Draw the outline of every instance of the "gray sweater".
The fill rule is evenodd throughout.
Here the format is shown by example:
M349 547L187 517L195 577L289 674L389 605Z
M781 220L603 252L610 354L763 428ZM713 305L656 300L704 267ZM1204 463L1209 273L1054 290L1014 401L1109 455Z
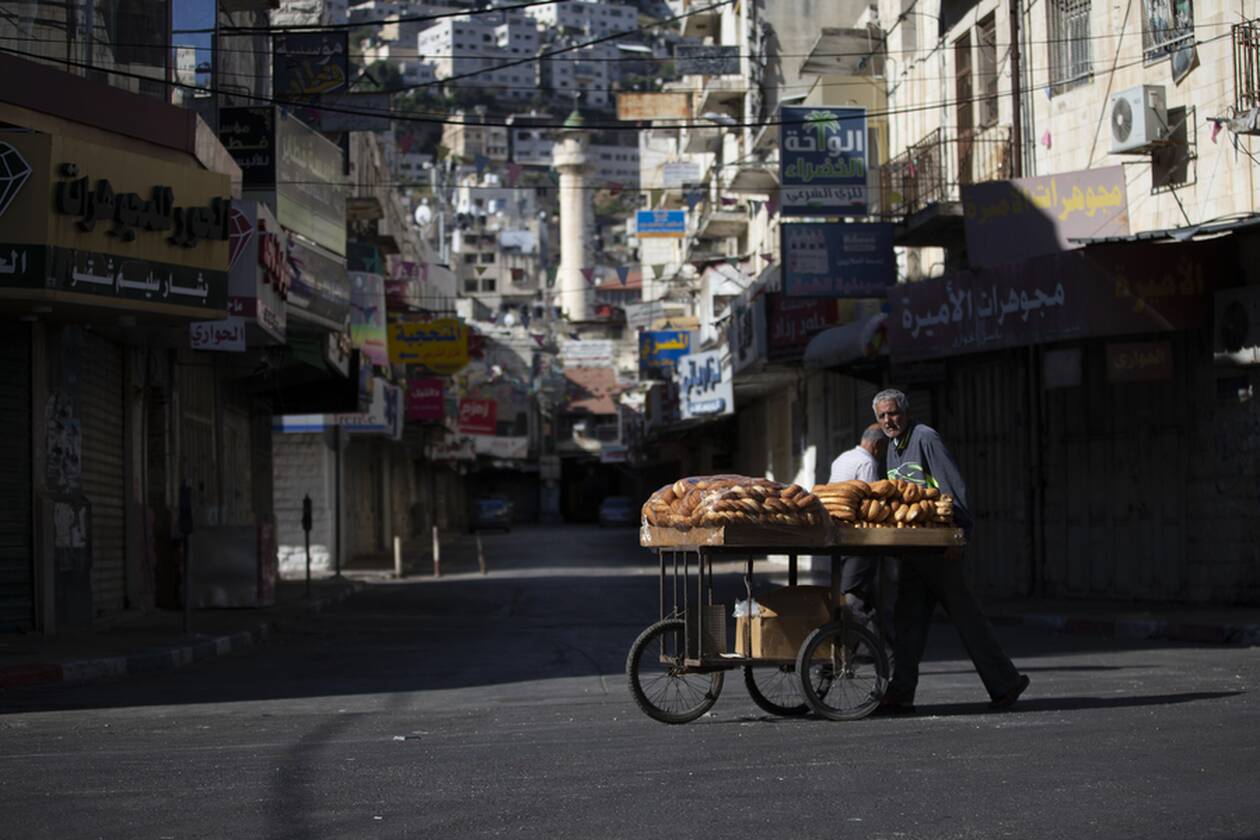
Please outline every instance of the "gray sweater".
M925 486L938 488L941 493L953 496L955 522L969 532L974 523L967 507L966 486L952 457L938 433L930 427L919 423L913 423L908 433L892 441L887 452L887 477L891 479L902 479Z

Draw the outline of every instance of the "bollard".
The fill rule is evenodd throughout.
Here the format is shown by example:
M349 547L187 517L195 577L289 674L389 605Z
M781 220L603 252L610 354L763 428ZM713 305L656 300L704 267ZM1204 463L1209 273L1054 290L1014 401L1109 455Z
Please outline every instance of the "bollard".
M433 555L434 577L440 577L440 545L438 527L435 525L432 530L433 546Z
M395 578L403 578L403 565L401 543L401 538L395 535L393 539Z
M311 498L308 493L303 500L301 524L304 532L306 567L306 577L305 596L309 599L311 595L311 568L310 535L313 524L313 507Z
M481 536L478 532L476 535L476 541L478 560L481 575L486 575L486 565L482 542Z

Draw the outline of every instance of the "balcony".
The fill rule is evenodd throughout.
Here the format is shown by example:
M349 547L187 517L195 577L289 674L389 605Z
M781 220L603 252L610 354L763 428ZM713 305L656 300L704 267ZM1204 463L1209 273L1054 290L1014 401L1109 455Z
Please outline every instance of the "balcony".
M898 236L898 244L913 246L948 245L961 236L962 224L961 186L968 184L1007 179L1011 177L1012 146L1009 126L994 126L989 128L961 131L954 128L938 128L880 168L880 198L879 215L904 221L904 228Z
M711 205L706 208L697 225L695 236L699 239L721 239L742 236L748 227L748 216L746 208L739 206L732 206L728 207Z
M681 20L681 35L685 37L702 39L706 37L716 36L719 32L720 22L719 10L710 8L704 11L691 11L695 9L703 9L714 4L708 0L687 0L683 5L683 12L686 16Z
M701 90L693 95L696 117L711 113L725 114L739 121L744 118L743 101L748 89L748 80L741 76L727 76L707 78Z

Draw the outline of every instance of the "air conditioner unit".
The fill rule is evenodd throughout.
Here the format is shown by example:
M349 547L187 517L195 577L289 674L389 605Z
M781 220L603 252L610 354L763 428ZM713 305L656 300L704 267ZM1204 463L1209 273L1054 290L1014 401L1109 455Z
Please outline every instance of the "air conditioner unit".
M1260 287L1246 287L1237 289L1222 290L1215 293L1214 318L1214 359L1217 363L1243 365L1260 365Z
M1153 144L1168 138L1169 132L1165 95L1163 85L1142 85L1130 88L1113 95L1110 102L1110 118L1112 133L1111 154L1144 152Z

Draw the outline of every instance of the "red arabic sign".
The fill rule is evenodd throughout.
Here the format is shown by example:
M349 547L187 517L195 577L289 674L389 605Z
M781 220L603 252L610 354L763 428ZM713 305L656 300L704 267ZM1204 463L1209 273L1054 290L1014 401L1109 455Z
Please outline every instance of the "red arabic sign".
M263 282L271 286L282 299L286 299L291 281L291 275L286 252L285 244L278 235L260 229L258 245L258 262L263 271Z
M766 297L766 313L768 360L779 361L800 358L813 335L839 322L839 304L835 298L789 298L780 293L768 293Z
M496 430L497 414L497 405L494 400L466 398L459 401L459 431L469 434L475 434L494 435Z
M441 378L430 377L408 379L408 386L406 404L406 417L408 421L421 422L441 422L444 418L444 382Z

